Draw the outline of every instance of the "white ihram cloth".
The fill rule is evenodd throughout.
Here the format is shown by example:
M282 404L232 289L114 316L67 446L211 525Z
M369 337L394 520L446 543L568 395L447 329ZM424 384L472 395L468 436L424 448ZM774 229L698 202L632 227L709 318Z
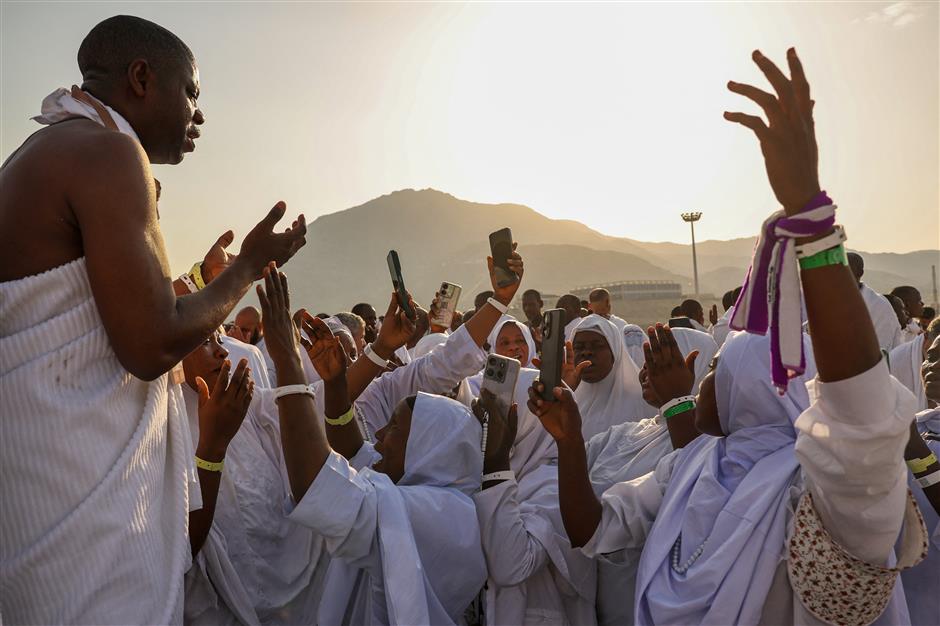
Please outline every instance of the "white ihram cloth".
M724 438L700 437L687 447L664 458L653 473L632 481L615 485L604 493L602 519L597 531L583 550L593 556L646 544L637 578L637 623L680 623L819 624L793 593L786 570L786 537L792 530L793 511L804 490L810 489L818 512L833 540L860 559L883 565L889 561L903 518L907 488L903 454L913 410L910 394L890 377L883 362L851 379L830 383L793 381L784 397L779 396L768 375L769 338L739 333L726 340L716 374L716 395L723 428L734 433ZM685 577L674 573L669 562L673 544L680 531L684 534L679 561L684 564L705 537L712 537ZM907 615L898 584L892 601L876 623L906 623ZM794 433L787 434L788 422L797 415ZM845 467L852 467L851 480L846 479Z
M731 331L729 324L730 324L730 320L734 313L734 306L732 305L718 320L709 330L712 337L719 348L722 346L728 335Z
M627 321L613 314L611 314L607 319L615 325L622 334L628 323Z
M242 358L246 359L256 388L270 388L271 386L264 355L258 347L220 333L220 341L228 353L233 369Z
M660 460L674 449L663 418L657 413L652 417L635 422L623 423L593 437L586 444L587 463L593 490L598 497L616 483L629 481L653 471ZM637 567L642 548L626 549L598 560L597 616L600 624L611 626L632 623L634 618L634 597ZM693 393L697 393L701 379L708 371L708 365L716 351L715 342L708 336L692 329L672 328L681 352L685 357L693 350L699 350L700 354L696 362ZM657 411L649 406L649 414Z
M575 332L589 331L603 336L609 346L613 356L613 366L608 375L598 383L589 383L582 380L574 394L582 419L582 433L585 441L617 424L629 421L633 422L638 421L648 414L650 408L642 398L642 391L638 379L639 369L625 349L621 332L610 322L601 316L592 314L582 319Z
M399 402L419 392L439 394L452 394L455 387L460 385L457 400L469 407L472 397L464 379L480 371L485 361L485 353L475 344L466 327L462 326L434 349L426 345L421 348L432 350L406 365L384 373L370 383L354 403L357 418L367 440L371 441L376 431L386 425Z
M329 559L321 537L309 528L290 521L284 511L284 503L290 496L290 486L283 458L279 418L273 389L256 388L246 417L227 449L210 538L197 557L187 576L186 623L220 624L227 609L245 623L251 623L244 616L246 606L257 622L265 624L315 624ZM184 392L193 440L198 441L198 395L186 386ZM317 404L322 411L322 399Z
M910 615L910 623L916 625L940 624L940 596L937 592L938 573L940 573L940 516L927 499L921 487L916 483L911 474L909 484L924 518L929 538L929 548L927 557L919 564L901 573L906 598ZM940 458L940 407L919 412L916 417L918 430L921 434L931 433L935 438L927 439L927 446Z
M921 372L921 366L923 362L923 346L925 339L925 334L920 334L911 341L901 344L891 350L888 359L892 375L913 393L917 404L916 408L920 412L928 407Z
M0 283L0 476L0 584L3 619L9 623L95 623L99 624L180 623L183 617L183 575L191 562L187 528L189 508L201 506L181 392L166 374L149 383L128 374L113 352L90 286L84 257L37 275Z
M646 331L639 326L634 324L629 324L623 328L623 335L625 348L636 366L641 369L645 361L645 356L643 346L648 339Z
M272 387L277 387L277 374L276 367L273 360L268 351L264 337L262 337L256 346L262 356L267 372L269 383ZM305 350L301 350L301 360L304 373L306 380L311 384L322 381Z
M289 518L314 529L323 536L332 557L319 615L319 624L455 624L485 582L486 566L480 543L480 533L471 495L479 489L482 473L481 428L466 406L450 399L421 393L415 402L405 456L405 473L396 485L386 476L367 467L357 471L344 459L333 452ZM366 443L355 458L375 458L374 449Z
M874 326L880 348L888 353L901 343L901 330L898 323L897 315L891 303L882 295L876 292L863 283L860 283L860 291Z
M487 624L595 624L596 569L593 561L571 546L562 522L558 500L557 451L553 440L536 417L526 407L523 398L540 372L533 369L521 369L514 394L514 400L518 405L518 430L509 463L516 476L473 495L490 578L486 590L485 616Z
M567 323L564 330L566 342L573 340L575 330L580 323L584 318L579 317Z
M907 326L901 329L901 343L906 343L912 341L923 333L923 330L920 326L917 320L913 318L909 321Z

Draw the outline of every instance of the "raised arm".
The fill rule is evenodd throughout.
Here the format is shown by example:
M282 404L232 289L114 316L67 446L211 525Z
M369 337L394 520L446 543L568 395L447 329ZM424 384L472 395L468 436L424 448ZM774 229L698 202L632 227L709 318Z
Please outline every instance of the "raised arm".
M294 502L299 502L319 473L331 451L324 428L323 419L317 414L314 398L305 394L297 393L283 396L277 400L282 444L287 472ZM277 271L276 264L272 262L264 271L264 289L259 284L257 291L262 310L266 345L278 371L278 387L307 384L300 356L299 332L291 318L287 277Z
M286 232L274 233L273 229L284 214L287 205L280 201L246 237L237 258L217 277L200 292L179 297L175 294L162 235L157 218L154 184L146 154L134 140L118 132L100 137L99 144L82 161L77 177L84 183L73 187L67 199L80 226L90 284L105 328L116 355L125 369L141 379L152 380L168 371L219 326L269 261L283 264L303 245L306 226L302 215Z

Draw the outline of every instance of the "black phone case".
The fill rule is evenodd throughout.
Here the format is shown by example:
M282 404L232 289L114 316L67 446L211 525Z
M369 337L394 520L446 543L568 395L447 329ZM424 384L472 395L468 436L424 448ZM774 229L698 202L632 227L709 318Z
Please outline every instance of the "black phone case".
M401 308L409 319L415 320L415 312L408 299L401 271L401 267L398 255L394 249L388 252L387 261L393 286L398 295Z
M491 255L494 261L494 268L496 272L497 285L501 287L510 285L518 281L518 276L508 268L508 260L512 253L512 234L510 228L504 228L489 235L489 240L491 251Z
M544 400L554 401L553 388L561 385L561 371L564 360L564 309L552 309L544 312L542 328L542 347L539 380L543 383L544 387L541 395Z

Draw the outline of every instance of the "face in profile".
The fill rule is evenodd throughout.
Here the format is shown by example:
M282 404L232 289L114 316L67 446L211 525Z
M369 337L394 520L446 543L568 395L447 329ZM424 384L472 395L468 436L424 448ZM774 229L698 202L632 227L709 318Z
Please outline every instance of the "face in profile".
M940 403L940 335L932 343L928 349L924 360L921 367L921 374L923 382L925 394L929 401L936 403Z
M411 425L412 409L406 398L398 404L388 423L375 433L375 450L383 457L373 466L373 470L386 474L396 484L405 474L405 458L407 443Z
M214 333L183 359L182 363L186 382L192 389L196 390L196 376L204 379L210 391L214 388L220 371L228 355L227 351L221 343L218 333Z
M527 342L522 332L516 324L512 323L505 323L498 334L494 348L495 353L501 356L515 359L523 365L527 364L529 360L529 351Z
M260 321L256 315L250 312L242 312L236 316L235 325L238 329L245 342L255 345L260 341L261 336Z
M614 358L611 348L603 334L589 330L583 330L576 333L573 340L574 359L576 365L588 360L592 363L582 372L582 381L590 383L596 383L606 378L612 370L614 363Z
M195 64L182 63L176 66L170 65L157 69L151 68L148 89L148 107L151 112L149 128L142 129L139 133L152 163L175 164L181 162L186 154L195 150L195 143L201 133L199 127L206 121L196 102L200 94L199 73Z

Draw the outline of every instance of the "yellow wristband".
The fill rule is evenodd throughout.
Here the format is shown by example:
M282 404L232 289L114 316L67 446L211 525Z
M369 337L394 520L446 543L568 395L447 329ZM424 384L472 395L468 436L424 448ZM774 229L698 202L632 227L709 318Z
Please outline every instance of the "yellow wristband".
M922 473L928 469L933 464L938 462L938 458L933 452L930 455L924 458L907 460L906 463L912 473L917 474Z
M206 283L204 282L201 270L202 264L201 262L195 264L192 268L189 273L190 278L192 279L198 289L201 290L206 287Z
M343 426L351 422L354 417L354 405L349 408L347 412L338 418L333 418L325 417L326 423L333 426Z
M224 461L214 462L210 462L202 459L195 455L196 466L200 469L213 472L222 472L224 465Z

